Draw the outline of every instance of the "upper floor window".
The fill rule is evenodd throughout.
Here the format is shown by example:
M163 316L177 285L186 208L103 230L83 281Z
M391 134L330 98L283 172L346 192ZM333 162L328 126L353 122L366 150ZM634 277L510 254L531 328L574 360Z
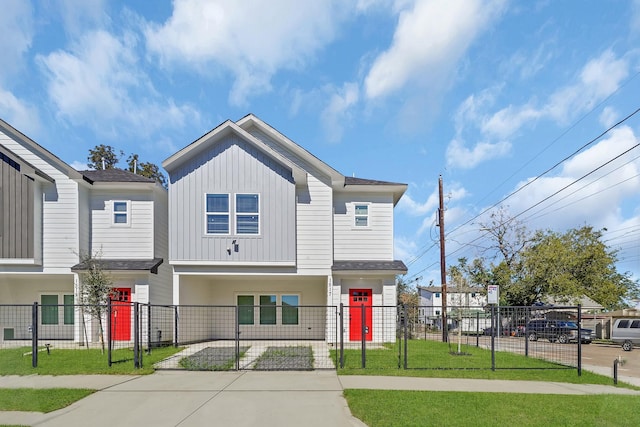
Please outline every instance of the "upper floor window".
M113 201L113 215L112 220L114 225L128 225L130 219L129 202L125 201Z
M229 234L229 194L206 194L206 229L207 234Z
M236 234L259 234L259 198L258 194L236 194L236 204L235 208L236 216Z
M369 227L369 206L366 204L356 204L354 208L354 219L355 217L354 225L357 227Z

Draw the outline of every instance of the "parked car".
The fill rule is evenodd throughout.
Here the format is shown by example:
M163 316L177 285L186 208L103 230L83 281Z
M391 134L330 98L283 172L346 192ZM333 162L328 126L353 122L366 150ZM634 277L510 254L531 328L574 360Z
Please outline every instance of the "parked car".
M500 328L501 335L506 336L521 337L525 335L525 326L516 326L508 325ZM497 336L498 332L496 327L494 332L494 328L488 327L483 330L483 334L489 336L493 335Z
M613 326L611 338L614 343L621 344L624 351L630 351L633 349L633 345L640 345L640 319L616 319Z
M575 322L563 320L536 319L529 322L526 328L526 335L529 341L536 341L541 338L547 339L551 342L567 343L572 342L577 342L579 338L582 343L589 344L592 340L592 329L580 328Z

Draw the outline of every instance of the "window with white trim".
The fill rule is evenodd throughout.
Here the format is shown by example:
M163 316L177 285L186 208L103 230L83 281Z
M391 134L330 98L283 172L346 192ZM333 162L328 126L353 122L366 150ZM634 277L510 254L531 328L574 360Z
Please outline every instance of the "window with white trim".
M300 325L299 313L300 294L237 294L236 299L238 307L238 321L239 325ZM254 301L258 301L258 305L254 305Z
M259 234L259 194L236 194L235 206L236 232L238 234Z
M60 320L65 325L74 325L74 295L66 294L61 295L57 294L42 294L40 298L41 307L40 320L41 325L57 325L61 323ZM62 320L60 317L60 313L59 296L62 296L63 305L62 306Z
M130 203L127 201L113 201L112 224L120 226L129 225L130 221Z
M354 225L357 227L369 227L369 204L355 204L354 209Z
M229 223L229 194L206 194L206 234L229 234L230 230Z

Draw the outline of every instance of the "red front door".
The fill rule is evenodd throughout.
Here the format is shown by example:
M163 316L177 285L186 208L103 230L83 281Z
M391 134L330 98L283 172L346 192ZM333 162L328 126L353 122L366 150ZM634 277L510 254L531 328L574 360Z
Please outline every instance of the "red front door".
M130 298L131 288L114 288L111 298L112 303L111 312L111 334L113 340L122 341L129 341L131 338L131 300Z
M365 338L367 342L372 340L372 289L350 289L349 293L350 297L350 306L349 310L350 314L350 320L349 324L350 336L350 341L358 341L362 340L363 319L363 307L364 309L364 320Z

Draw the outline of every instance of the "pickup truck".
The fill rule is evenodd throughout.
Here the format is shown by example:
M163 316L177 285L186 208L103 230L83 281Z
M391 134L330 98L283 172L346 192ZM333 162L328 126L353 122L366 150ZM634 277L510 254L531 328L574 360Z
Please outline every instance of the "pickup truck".
M582 343L589 344L592 340L592 329L579 328L576 322L564 320L556 320L536 319L529 322L526 327L525 334L529 341L536 341L540 338L547 339L551 342L565 343L576 342L580 339Z

